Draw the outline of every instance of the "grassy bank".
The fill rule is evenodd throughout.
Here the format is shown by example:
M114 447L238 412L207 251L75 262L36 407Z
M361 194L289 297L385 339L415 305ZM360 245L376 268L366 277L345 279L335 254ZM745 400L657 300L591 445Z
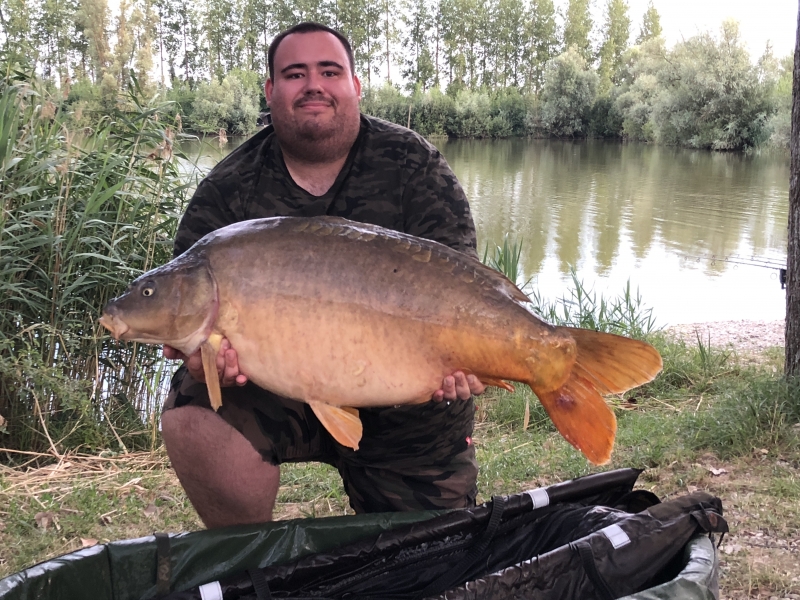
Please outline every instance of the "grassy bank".
M762 353L754 367L751 357L708 346L672 341L658 335L655 340L665 358L665 372L655 382L624 397L612 399L620 424L612 463L603 468L637 467L645 469L638 484L665 499L698 488L721 496L731 529L721 548L722 598L771 598L800 594L800 503L800 389L776 376L773 369L780 370L782 355L778 348ZM7 575L38 561L93 543L151 534L153 530L177 532L202 527L178 483L161 448L148 453L50 457L47 466L1 467L0 477L0 575ZM523 429L524 408L529 392L520 388L516 393L492 392L480 398L475 437L480 465L479 502L499 493L508 494L601 470L592 466L557 434L536 401L532 403L529 428ZM323 465L290 465L283 468L277 518L322 517L350 512L336 471Z

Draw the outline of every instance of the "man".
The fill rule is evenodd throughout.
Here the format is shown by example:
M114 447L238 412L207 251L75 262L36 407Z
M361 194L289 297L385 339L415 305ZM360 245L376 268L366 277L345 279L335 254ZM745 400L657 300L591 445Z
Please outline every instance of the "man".
M316 23L303 23L278 35L269 47L269 76L264 88L274 124L252 137L217 165L200 184L180 224L175 243L176 257L207 233L234 222L261 217L335 215L433 239L475 256L474 226L462 188L438 151L412 131L359 114L360 88L349 43L340 33ZM252 384L239 372L236 351L225 340L216 361L223 390L223 404L218 413L210 410L200 354L187 357L166 346L165 357L186 360L176 374L162 415L162 432L171 462L194 507L207 527L270 521L283 461L322 461L337 467L341 475L355 512L465 507L475 504L477 467L471 439L474 409L471 397L484 391L481 382L460 372L446 378L430 403L396 408L359 409L364 431L358 452L339 445L329 435L306 404L279 397Z

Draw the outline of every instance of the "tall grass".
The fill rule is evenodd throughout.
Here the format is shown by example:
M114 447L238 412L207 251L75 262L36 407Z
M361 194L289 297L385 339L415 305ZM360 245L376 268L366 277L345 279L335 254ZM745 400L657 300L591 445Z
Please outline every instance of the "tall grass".
M556 300L548 300L531 284L532 278L522 282L523 276L520 266L522 243L511 239L506 235L501 246L485 244L482 260L483 263L499 271L515 283L530 297L532 310L550 324L590 329L642 339L658 330L651 308L645 307L640 292L632 293L629 280L619 297L609 298L598 294L592 289L587 287L573 268L569 271L572 281L567 294Z
M171 156L174 131L164 119L166 107L156 102L142 103L134 80L124 101L125 109L103 118L92 130L76 132L65 126L66 115L55 114L54 105L33 78L4 64L5 77L0 82L0 356L0 413L6 420L6 431L0 435L0 446L17 450L61 452L66 448L134 448L153 443L157 414L158 389L166 376L158 348L113 342L96 321L103 306L141 272L170 260L175 227L186 198L188 185Z

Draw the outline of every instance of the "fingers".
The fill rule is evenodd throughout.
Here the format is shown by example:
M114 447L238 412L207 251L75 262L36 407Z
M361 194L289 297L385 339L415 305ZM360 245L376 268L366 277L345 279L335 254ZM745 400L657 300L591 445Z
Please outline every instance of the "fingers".
M163 353L164 357L170 360L185 360L186 356L178 350L170 346L165 344L162 348Z
M482 394L485 390L485 386L473 375L465 375L462 371L457 371L453 375L445 377L441 389L434 393L432 400L437 401L446 400L450 401L458 399L463 400L468 400L471 396Z
M235 385L242 386L246 384L249 379L239 371L238 354L231 346L229 340L224 337L216 358L217 375L221 386L226 387ZM198 382L206 381L200 349L188 357L178 350L164 344L163 351L165 358L172 359L182 359L190 375Z
M199 382L206 382L201 354L199 349L196 352L184 359L184 364L192 378Z
M486 388L484 384L478 380L478 378L473 375L468 375L466 378L472 396L477 396L483 394Z
M228 387L235 385L242 386L247 382L247 378L239 372L238 355L236 350L232 348L228 339L224 338L221 344L220 349L216 358L216 363L221 386Z

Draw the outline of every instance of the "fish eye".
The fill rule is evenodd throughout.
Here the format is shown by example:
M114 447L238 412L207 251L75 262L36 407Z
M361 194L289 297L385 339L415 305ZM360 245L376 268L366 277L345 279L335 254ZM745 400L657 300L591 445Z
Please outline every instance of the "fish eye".
M155 290L151 287L147 287L142 290L142 295L148 297L153 295Z

